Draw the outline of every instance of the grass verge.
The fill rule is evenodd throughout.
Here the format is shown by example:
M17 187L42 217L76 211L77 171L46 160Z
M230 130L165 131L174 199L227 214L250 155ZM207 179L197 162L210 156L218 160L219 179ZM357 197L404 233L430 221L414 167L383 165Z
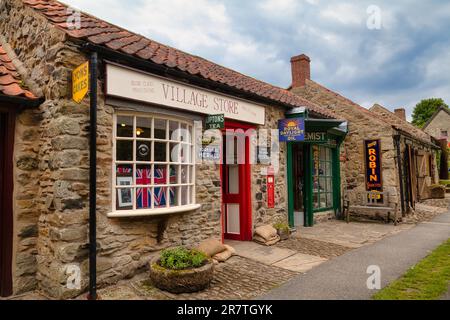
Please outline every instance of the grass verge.
M378 300L438 300L446 293L449 287L450 277L450 239L439 247L427 257L409 270L405 275L374 295L373 299Z

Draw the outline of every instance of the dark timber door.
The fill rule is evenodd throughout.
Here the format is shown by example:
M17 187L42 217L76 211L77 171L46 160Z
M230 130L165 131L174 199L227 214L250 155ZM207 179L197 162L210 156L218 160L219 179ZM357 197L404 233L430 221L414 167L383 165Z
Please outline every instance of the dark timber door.
M13 145L14 123L14 115L11 113L3 112L0 106L0 296L8 296L12 294L12 273L11 269L12 259L12 194L13 185L12 178L12 153Z

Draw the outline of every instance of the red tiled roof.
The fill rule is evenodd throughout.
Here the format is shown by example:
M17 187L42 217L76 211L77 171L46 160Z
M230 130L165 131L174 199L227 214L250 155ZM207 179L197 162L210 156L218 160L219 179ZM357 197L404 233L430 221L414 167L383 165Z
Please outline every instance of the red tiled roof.
M295 107L307 107L312 111L325 117L336 118L336 114L296 95L282 88L274 86L247 76L235 71L218 65L205 59L184 52L156 42L87 14L81 12L81 28L72 30L67 22L70 15L65 4L52 0L23 0L24 3L44 15L49 21L63 30L72 38L79 39L148 61L171 68L176 68L191 75L197 76L218 83L280 103Z
M20 76L11 60L8 56L6 52L0 44L0 95L3 95L17 97L23 97L32 100L38 99L33 93L23 87L22 82Z

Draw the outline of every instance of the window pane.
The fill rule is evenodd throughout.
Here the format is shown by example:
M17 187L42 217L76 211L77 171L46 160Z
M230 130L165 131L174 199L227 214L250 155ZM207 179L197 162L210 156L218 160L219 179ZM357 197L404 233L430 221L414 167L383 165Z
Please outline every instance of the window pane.
M117 178L124 178L122 179L117 179L117 185L132 185L133 171L133 165L118 165L116 168L116 174ZM130 179L124 179L127 178L131 178L131 183L127 183L127 181L130 181Z
M169 139L173 141L179 141L179 137L180 131L178 130L179 128L179 122L171 121L169 121Z
M333 192L332 185L332 178L327 178L327 192Z
M132 210L133 208L133 189L129 188L124 188L122 189L117 189L116 210Z
M118 140L116 144L116 160L119 161L133 161L133 141L124 141Z
M189 188L187 186L183 186L182 188L181 186L181 201L182 201L181 205L188 205L189 203Z
M117 136L120 137L133 137L133 117L129 116L117 116Z
M171 207L178 206L179 204L178 197L179 187L171 187L169 188L170 196L170 205Z
M188 130L188 128L187 124L182 123L181 126L181 132L180 141L187 142L189 143L190 141L190 139L189 139L191 136Z
M139 209L150 209L151 207L151 188L137 188L136 203L136 208Z
M320 204L319 208L321 208L322 209L327 207L326 198L327 200L326 194L322 193L321 195L320 193Z
M156 187L154 193L154 207L157 208L163 208L167 207L167 199L166 201L167 195L167 187Z
M157 162L166 162L167 160L167 143L163 142L154 142L154 161Z
M156 119L154 121L154 127L155 125L154 132L154 138L157 139L167 139L166 131L166 120Z
M318 209L319 207L319 195L318 193L314 193L313 196L313 205L314 209Z
M170 168L170 184L178 184L178 178L180 174L179 171L179 166L177 165L171 165Z
M139 161L146 162L150 162L151 160L151 142L147 141L137 141L136 144L137 149L136 152L136 160Z
M194 166L190 166L189 169L190 167L189 183L191 183L191 184L195 182L194 179L194 168L195 170Z
M151 118L142 118L138 117L137 119L136 136L138 138L151 138Z
M189 145L185 144L181 144L180 153L181 151L181 162L184 163L190 163L191 161L191 148Z
M187 184L188 182L188 167L186 166L181 166L181 183L183 184Z
M170 143L169 151L170 155L170 162L180 163L180 144L178 143Z
M152 180L151 171L152 173L151 166L149 165L138 165L136 169L136 185L150 185L152 184Z
M327 207L329 208L333 207L333 200L332 193L328 193L327 196Z
M167 166L165 165L155 165L155 171L154 184L157 185L162 185L167 184Z
M319 188L320 192L326 192L326 178L320 178L319 181Z

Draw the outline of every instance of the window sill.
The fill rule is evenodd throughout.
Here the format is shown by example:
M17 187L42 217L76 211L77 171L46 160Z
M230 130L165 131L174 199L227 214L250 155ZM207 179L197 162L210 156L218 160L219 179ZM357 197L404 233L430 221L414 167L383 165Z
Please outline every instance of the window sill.
M154 209L150 210L128 210L112 212L107 214L107 218L120 218L139 217L143 217L160 216L174 214L182 213L197 210L202 206L199 204L193 204L195 205L190 205L173 208Z

